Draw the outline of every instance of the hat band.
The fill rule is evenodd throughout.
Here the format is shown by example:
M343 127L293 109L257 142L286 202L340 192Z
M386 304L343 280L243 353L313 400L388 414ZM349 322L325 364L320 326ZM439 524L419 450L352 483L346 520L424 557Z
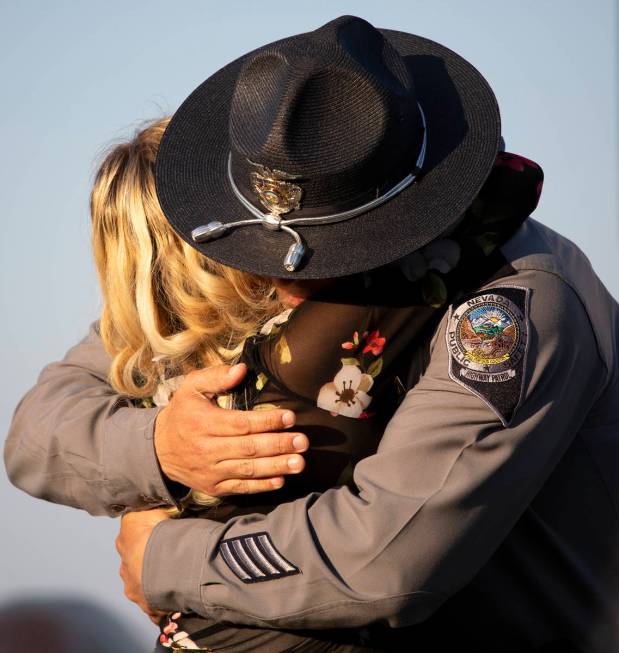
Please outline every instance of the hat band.
M284 268L290 272L294 271L301 261L305 251L305 247L300 236L291 226L311 226L335 223L351 219L383 204L391 199L411 184L421 170L424 162L427 148L427 129L425 115L420 104L418 103L423 129L423 138L418 157L413 171L383 194L376 198L357 207L341 212L320 216L285 219L272 213L265 213L256 207L241 193L233 179L231 167L232 153L228 157L228 176L231 187L235 195L240 202L255 218L227 223L213 221L192 230L191 235L194 242L201 243L216 239L223 235L229 230L233 228L259 224L270 230L282 230L288 232L293 238L295 242L291 245L284 259Z

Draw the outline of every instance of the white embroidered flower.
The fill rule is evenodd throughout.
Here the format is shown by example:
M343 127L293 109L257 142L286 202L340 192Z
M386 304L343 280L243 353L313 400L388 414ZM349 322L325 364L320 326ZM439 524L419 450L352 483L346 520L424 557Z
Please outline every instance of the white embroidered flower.
M373 378L368 374L364 374L357 366L344 364L331 383L325 384L320 390L317 400L317 406L327 411L354 418L358 418L369 405L372 399L367 393L373 385Z
M260 330L260 335L266 335L270 334L274 327L280 325L284 323L288 320L291 313L293 309L290 308L272 318L265 323Z
M184 631L179 631L172 636L172 639L175 645L171 648L177 648L191 650L205 650L199 646L191 639L189 634Z
M459 262L461 253L459 244L455 241L447 238L443 238L432 241L426 246L398 260L396 263L402 270L407 279L412 282L419 280L430 270L436 270L441 273L445 274L452 270Z
M178 375L180 376L173 377L160 382L152 398L154 405L162 407L168 405L171 396L178 388L184 379L184 375Z

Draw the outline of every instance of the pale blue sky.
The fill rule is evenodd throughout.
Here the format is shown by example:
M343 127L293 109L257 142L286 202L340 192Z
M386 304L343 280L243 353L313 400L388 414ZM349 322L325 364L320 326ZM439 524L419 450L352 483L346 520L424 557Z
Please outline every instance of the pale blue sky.
M2 104L0 111L0 195L3 199L0 247L0 301L4 317L0 335L3 365L1 427L5 434L15 405L45 364L56 359L83 336L100 307L89 244L88 196L97 156L108 143L129 134L140 121L172 112L194 87L227 62L260 44L316 27L341 14L350 13L364 17L377 26L413 32L446 44L476 65L491 84L499 100L507 149L536 160L545 169L546 183L536 217L579 243L615 297L619 296L619 256L617 32L616 0L577 1L563 0L445 0L292 2L202 1L121 0L93 1L0 0L0 72ZM133 621L147 645L152 629L122 597L113 542L116 523L31 499L14 489L0 474L0 493L4 506L0 601L18 593L75 592L92 597Z

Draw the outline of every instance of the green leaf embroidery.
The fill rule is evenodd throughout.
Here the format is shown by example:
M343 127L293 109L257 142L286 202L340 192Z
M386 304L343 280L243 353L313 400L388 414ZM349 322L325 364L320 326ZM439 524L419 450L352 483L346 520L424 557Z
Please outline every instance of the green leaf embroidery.
M370 365L367 371L368 375L369 373L374 379L382 371L383 363L383 359L384 358L380 357L373 361Z
M476 241L478 245L482 250L486 256L490 254L497 247L498 239L498 234L493 232L486 232L476 237Z
M437 308L443 305L447 299L447 288L442 278L437 274L433 272L428 272L422 280L422 296L424 303L434 308Z
M342 365L350 365L354 366L361 367L359 360L356 358L342 358L341 361Z

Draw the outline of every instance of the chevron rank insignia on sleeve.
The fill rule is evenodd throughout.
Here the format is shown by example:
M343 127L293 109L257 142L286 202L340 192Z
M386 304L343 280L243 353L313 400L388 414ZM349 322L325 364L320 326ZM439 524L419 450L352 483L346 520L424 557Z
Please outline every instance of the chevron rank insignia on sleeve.
M301 573L300 569L283 557L275 547L268 532L259 532L224 540L219 544L219 553L230 570L244 583L251 583L272 580Z

